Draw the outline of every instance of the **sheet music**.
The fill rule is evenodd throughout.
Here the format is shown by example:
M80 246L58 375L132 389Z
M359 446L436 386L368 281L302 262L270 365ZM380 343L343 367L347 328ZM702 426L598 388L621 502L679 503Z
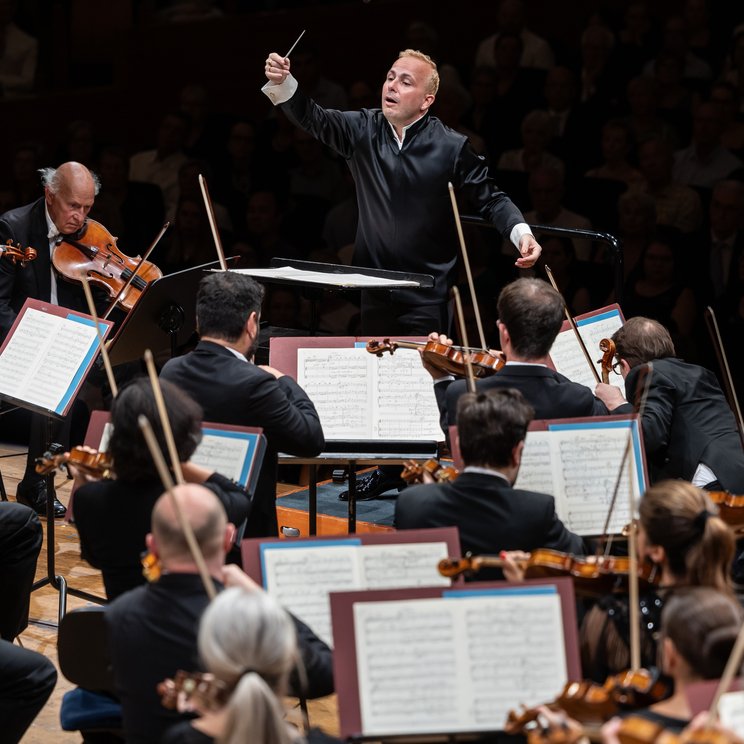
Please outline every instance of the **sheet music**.
M423 734L437 732L493 731L503 729L509 709L532 705L554 698L568 679L559 594L551 587L540 587L551 591L490 591L479 596L451 592L445 598L381 602L358 602L353 608L362 730L362 735Z
M545 431L529 431L526 438L521 467L515 484L517 488L552 494L555 498L556 512L568 529L580 535L598 535L602 533L628 439L629 422L595 422L587 418L585 424L568 424ZM619 533L630 520L629 503L629 486L626 461L618 488L618 494L609 528L609 533ZM635 501L639 502L645 487L644 475L639 465L640 455L636 432L633 446L629 455L633 472L632 484Z
M292 280L307 283L323 284L332 286L370 288L407 287L419 287L419 282L411 280L390 279L358 273L329 273L300 269L288 266L272 268L263 268L229 269L235 273L241 273L260 278L270 278ZM222 269L211 269L216 272Z
M211 429L209 434L205 432L200 443L191 458L191 462L217 472L224 476L244 485L241 478L244 474L245 462L249 452L250 444L247 436L232 436L230 432L219 433Z
M361 348L300 348L298 352L297 380L316 406L326 439L374 439L420 441L442 441L443 435L439 423L439 413L430 377L421 364L418 351L409 349L397 349L395 354L378 357Z
M573 330L569 327L558 334L550 351L550 356L556 370L570 379L594 390L596 382ZM582 338L601 380L601 364L596 362L603 356L599 348L599 342L605 338L610 338L623 324L619 311L615 308L591 317L575 319ZM610 384L618 386L625 395L624 378L612 371L609 377Z
M28 307L0 357L0 394L4 394L56 413L63 413L88 362L98 345L97 333L92 320L74 315L63 317Z
M282 543L265 545L262 550L265 588L281 604L313 629L318 636L332 646L332 631L329 598L330 592L347 591L363 589L387 589L426 586L450 586L450 580L440 575L437 568L439 561L449 555L446 542L424 543L390 543L382 545L350 545L346 543L329 543L286 546Z

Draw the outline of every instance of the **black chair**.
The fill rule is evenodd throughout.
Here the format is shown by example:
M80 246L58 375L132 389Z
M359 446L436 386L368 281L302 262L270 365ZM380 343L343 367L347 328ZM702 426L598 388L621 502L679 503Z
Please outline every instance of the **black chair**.
M66 679L78 686L64 696L60 712L62 728L66 730L79 730L85 742L106 742L111 744L124 741L121 725L121 706L115 698L113 672L108 650L107 630L105 624L104 607L86 607L69 611L60 621L58 635L58 657L60 670Z

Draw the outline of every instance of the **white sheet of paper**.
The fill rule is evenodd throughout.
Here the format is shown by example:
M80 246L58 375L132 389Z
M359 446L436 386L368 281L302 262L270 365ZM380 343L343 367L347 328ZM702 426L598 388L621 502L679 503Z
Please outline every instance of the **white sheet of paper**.
M569 328L558 334L550 351L550 356L556 370L573 381L584 385L594 390L596 382L573 330ZM599 349L599 343L602 339L611 337L622 325L622 318L616 308L605 313L576 321L582 338L601 380L601 364L596 360L601 360L602 353ZM624 378L611 371L609 379L610 384L617 386L625 395Z
M88 324L84 319L68 318L43 312L34 308L28 308L0 358L0 393L61 414L70 395L73 383L87 357L98 342L96 330L92 322Z
M417 287L420 283L410 280L394 280L358 273L330 273L313 271L284 266L285 267L268 268L228 269L232 272L245 274L259 278L265 278L286 279L337 286L366 288L385 287ZM214 269L211 271L219 271L222 269Z
M369 439L421 441L439 441L444 438L439 423L439 413L430 377L421 364L418 351L409 349L398 349L395 354L378 357L361 348L302 348L298 350L297 369L297 381L316 406L326 439Z
M437 569L438 562L449 554L445 542L425 543L392 543L381 545L311 545L272 548L268 546L263 548L265 579L265 588L281 604L313 629L315 633L330 645L333 645L329 596L330 592L349 591L363 589L385 589L427 586L450 586L450 580L440 575Z
M723 693L719 701L718 711L721 724L725 727L733 731L740 737L744 737L744 691Z
M200 443L191 458L191 462L217 472L239 483L242 474L246 456L249 448L249 442L242 438L230 436L221 436L217 434L204 434Z
M492 595L380 602L358 602L353 607L359 689L363 735L423 734L438 732L492 731L503 729L509 710L524 704L530 706L554 698L567 681L567 674L560 600L558 593Z
M555 498L556 512L568 529L580 535L598 535L602 533L628 439L628 428L605 426L598 422L593 425L590 418L585 429L570 429L559 431L528 431L515 488L552 494ZM627 462L618 485L618 494L609 528L609 533L618 534L630 520ZM642 496L636 459L633 449L630 454L633 476L632 485L636 505Z

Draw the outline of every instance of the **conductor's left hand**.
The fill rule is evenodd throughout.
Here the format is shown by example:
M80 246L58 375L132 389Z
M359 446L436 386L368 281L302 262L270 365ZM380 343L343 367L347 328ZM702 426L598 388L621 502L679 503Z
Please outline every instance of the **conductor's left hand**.
M533 235L527 234L520 239L519 251L522 256L514 263L517 267L523 269L532 267L535 263L541 254L541 247Z

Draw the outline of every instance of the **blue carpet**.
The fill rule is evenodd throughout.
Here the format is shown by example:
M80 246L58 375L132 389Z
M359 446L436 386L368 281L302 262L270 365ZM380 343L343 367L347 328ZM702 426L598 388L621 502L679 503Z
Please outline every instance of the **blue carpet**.
M393 489L382 496L370 501L356 501L356 507L357 521L363 521L392 527L397 493L397 489ZM346 519L348 515L348 502L339 500L338 496L342 491L347 490L347 484L318 483L317 492L317 511L319 515L323 514ZM308 491L304 490L281 497L276 501L278 505L303 511L308 511Z

